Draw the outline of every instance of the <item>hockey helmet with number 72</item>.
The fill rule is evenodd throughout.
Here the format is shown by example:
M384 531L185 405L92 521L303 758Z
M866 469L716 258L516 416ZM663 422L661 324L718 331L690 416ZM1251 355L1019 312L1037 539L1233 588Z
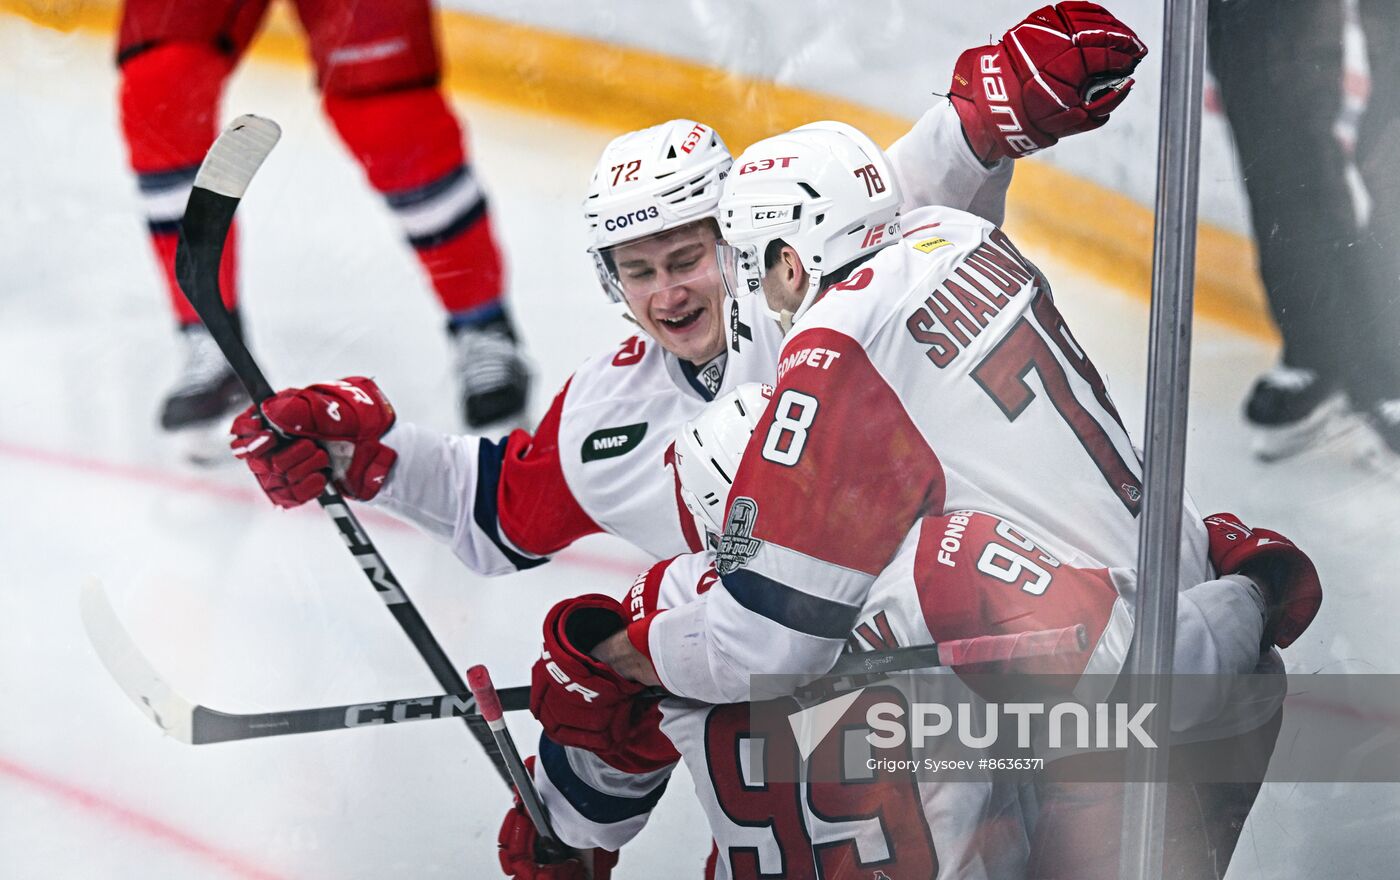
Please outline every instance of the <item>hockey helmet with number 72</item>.
M715 219L722 186L732 164L732 155L713 127L687 119L677 119L617 137L605 148L595 168L583 207L588 226L589 248L599 280L610 299L620 303L624 296L636 298L655 291L647 288L647 279L622 278L608 252L620 244L633 243L698 221ZM708 253L695 272L714 272Z

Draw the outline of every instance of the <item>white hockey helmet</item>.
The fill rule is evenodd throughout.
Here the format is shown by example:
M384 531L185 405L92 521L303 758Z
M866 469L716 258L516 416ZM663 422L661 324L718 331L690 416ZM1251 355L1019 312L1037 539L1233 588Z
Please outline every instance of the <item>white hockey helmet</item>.
M589 246L601 284L611 300L621 302L625 290L607 250L620 244L633 242L704 219L715 219L721 190L733 160L728 148L712 127L687 119L677 119L617 137L605 148L595 169L583 207L588 226ZM651 292L634 284L626 292L635 297ZM703 270L712 271L706 258Z
M728 494L748 442L773 393L773 386L757 383L746 383L717 398L699 415L683 425L675 440L676 467L681 486L680 492L683 503L694 517L702 533L714 538L723 533Z
M731 296L761 293L765 254L772 243L780 240L795 249L810 279L802 304L788 316L773 315L789 324L809 309L822 285L822 280L856 260L898 241L901 191L892 165L882 150L862 131L841 122L815 122L753 144L735 160L735 169L727 181L720 202L720 264L727 291Z

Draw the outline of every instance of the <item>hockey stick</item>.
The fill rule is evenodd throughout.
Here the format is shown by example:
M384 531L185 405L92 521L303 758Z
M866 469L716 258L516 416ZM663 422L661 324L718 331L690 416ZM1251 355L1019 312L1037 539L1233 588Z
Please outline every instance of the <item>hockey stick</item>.
M461 717L476 717L476 702L470 693L461 692L306 709L244 714L224 712L195 703L175 692L141 653L120 622L99 582L95 578L84 584L80 597L82 620L95 651L124 693L171 738L193 745ZM814 685L854 676L882 676L899 671L1063 653L1087 648L1087 633L1081 625L1058 630L986 637L842 656L831 672ZM528 709L529 686L518 686L497 691L504 712ZM667 692L653 688L649 696L665 697Z
M1077 624L1061 628L982 636L886 650L843 654L826 675L797 689L794 695L801 699L828 695L833 691L867 684L893 673L931 668L960 666L1081 652L1089 647L1088 632L1084 625Z
M218 278L225 243L237 206L257 170L280 138L280 129L273 121L245 114L232 122L219 136L200 165L180 227L176 258L176 274L180 287L253 400L258 406L274 392L241 338L223 304ZM455 694L466 694L466 685L358 521L330 482L316 500L335 522L348 547L368 579L444 689ZM484 721L472 713L461 716L504 780L509 784L509 773Z
M1084 625L1076 624L1062 628L974 637L925 645L879 651L843 654L826 677L830 678L861 674L883 674L931 667L968 665L1082 651L1088 649L1088 633Z
M312 732L457 717L477 717L476 700L467 692L290 711L242 714L224 712L196 704L175 691L142 654L118 618L97 578L86 580L80 591L80 614L90 642L106 669L125 694L167 735L186 744L195 745ZM498 691L498 699L505 710L522 710L529 707L529 686L519 686Z
M536 860L545 864L556 864L574 856L572 851L559 840L553 829L534 783L504 722L503 706L485 665L476 665L467 670L467 680L481 716L487 723L506 761L506 765L514 782L516 794L537 832Z

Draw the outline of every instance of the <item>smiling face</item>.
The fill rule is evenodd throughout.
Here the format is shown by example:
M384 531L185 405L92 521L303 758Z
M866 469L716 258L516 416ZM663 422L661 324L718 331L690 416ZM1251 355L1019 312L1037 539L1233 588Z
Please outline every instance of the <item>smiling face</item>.
M607 256L614 265L628 308L641 327L668 351L680 358L699 364L706 362L723 352L725 344L722 310L723 290L715 254L716 232L712 220L702 220L661 233L611 248Z

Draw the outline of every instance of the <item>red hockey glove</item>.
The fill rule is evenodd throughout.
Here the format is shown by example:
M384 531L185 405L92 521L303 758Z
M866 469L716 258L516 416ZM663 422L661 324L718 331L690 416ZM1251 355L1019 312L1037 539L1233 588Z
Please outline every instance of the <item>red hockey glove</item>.
M544 653L532 669L530 712L540 721L547 736L555 742L589 750L623 772L646 772L674 762L678 758L670 742L659 730L659 710L654 700L635 698L645 689L642 685L624 678L588 653L607 637L623 629L626 622L622 605L608 596L593 594L562 601L552 608L544 622Z
M987 164L1004 157L1021 157L1057 143L1058 138L1099 128L1126 97L1134 82L1129 76L1148 51L1130 27L1098 4L1068 0L1038 10L1007 32L997 44L965 50L956 63L949 94L974 153Z
M537 830L525 811L517 794L513 807L506 815L498 835L499 857L501 866L506 875L517 880L585 880L590 876L595 880L609 880L612 868L618 863L617 852L596 848L578 854L579 858L553 864L543 864L537 851L538 835ZM526 759L526 766L532 776L535 760L533 756ZM591 875L583 863L591 859Z
M235 456L244 459L269 498L281 507L295 507L316 497L324 489L329 471L343 495L366 501L378 494L398 455L379 440L395 421L394 409L372 379L352 377L338 381L282 391L265 401L260 408L250 407L233 420L231 447Z
M1257 582L1270 593L1272 609L1266 635L1280 648L1287 648L1305 631L1317 614L1324 596L1316 569L1309 557L1287 538L1271 530L1247 528L1234 514L1218 513L1203 520L1208 528L1210 560L1218 574L1243 574L1256 576Z

